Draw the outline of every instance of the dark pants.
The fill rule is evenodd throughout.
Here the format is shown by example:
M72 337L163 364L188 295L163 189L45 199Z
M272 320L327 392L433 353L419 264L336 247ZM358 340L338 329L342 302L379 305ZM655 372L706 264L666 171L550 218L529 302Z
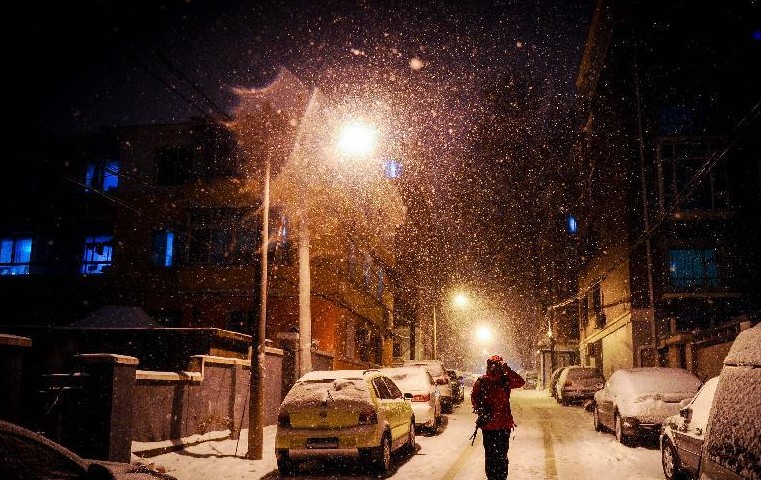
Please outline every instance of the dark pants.
M486 431L482 430L483 434L483 442L485 453L485 471L487 480L506 480L508 475L508 460L507 456L509 447L509 440L510 430L496 430Z

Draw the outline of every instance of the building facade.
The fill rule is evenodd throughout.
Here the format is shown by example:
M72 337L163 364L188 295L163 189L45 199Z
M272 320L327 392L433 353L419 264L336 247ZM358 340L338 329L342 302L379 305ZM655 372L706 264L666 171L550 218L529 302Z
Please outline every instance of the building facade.
M578 134L573 155L578 169L580 257L578 291L581 363L599 367L606 376L620 368L653 365L683 367L705 378L718 374L721 362L738 331L758 322L761 291L761 130L759 123L759 90L752 71L761 54L761 34L752 19L758 19L759 6L749 3L699 6L686 2L661 3L597 1L576 83L582 99L583 125Z
M226 122L197 117L177 124L119 127L94 135L57 140L29 154L30 165L19 188L6 199L0 226L2 245L0 289L5 306L21 313L3 324L68 325L104 305L138 305L163 327L213 327L249 334L256 332L260 311L263 169L265 159L272 163L272 201L269 214L267 338L276 346L288 347L300 327L298 319L305 281L299 275L301 243L307 242L307 291L312 349L332 359L332 368L379 366L391 364L393 320L394 232L406 213L391 178L383 174L382 162L367 167L367 175L354 185L325 182L315 174L324 166L308 172L293 154L297 148L313 148L303 138L311 92L286 70L252 98L241 93L241 108ZM292 194L309 190L309 202L296 204L302 198ZM306 224L311 236L300 235Z

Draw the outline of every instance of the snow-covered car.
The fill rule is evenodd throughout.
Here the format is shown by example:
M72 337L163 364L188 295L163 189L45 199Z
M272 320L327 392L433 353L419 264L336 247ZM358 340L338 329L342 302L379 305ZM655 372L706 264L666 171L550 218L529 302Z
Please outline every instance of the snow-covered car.
M441 399L442 409L444 413L452 413L454 402L451 381L441 360L409 360L404 363L404 366L411 367L421 367L425 368L430 372L436 383Z
M394 381L411 405L414 413L416 427L424 429L432 435L437 431L441 420L441 408L440 395L436 387L435 381L426 369L413 367L380 368L381 373L385 374Z
M551 373L548 383L548 387L549 393L551 397L556 398L557 393L556 388L557 382L561 373L562 373L563 369L567 368L567 366L563 366L556 369Z
M587 400L593 398L594 394L604 386L605 379L598 369L594 367L580 366L576 365L567 367L561 371L555 385L556 390L555 397L558 403L565 405L571 402L575 402Z
M668 417L678 413L683 400L693 398L703 383L695 375L681 368L659 367L641 367L616 370L605 383L604 387L594 394L593 413L594 430L601 431L608 429L614 432L617 440L624 445L630 445L637 436L651 435L655 438L659 434L663 421Z
M464 400L464 383L462 374L458 371L453 369L447 369L447 373L450 379L450 383L452 387L452 395L454 403L462 403Z
M753 327L745 330L736 337L723 363L708 419L697 478L703 480L746 479L761 480L761 397L761 323Z
M679 414L670 416L665 420L661 429L660 444L663 471L666 480L676 480L687 476L694 477L697 473L701 457L701 452L704 441L706 428L710 411L719 377L714 377L706 382L692 399L688 401L683 401Z
M361 463L382 472L390 469L392 452L405 447L410 452L415 452L415 420L412 407L396 384L386 375L376 370L363 370L312 371L301 377L291 388L281 403L278 414L275 444L275 451L278 468L283 476L296 472L301 461L309 459L325 460L346 457L357 457Z
M19 479L42 480L54 479L83 480L91 479L114 480L178 480L174 477L150 466L100 460L85 459L54 441L16 424L0 420L0 479Z

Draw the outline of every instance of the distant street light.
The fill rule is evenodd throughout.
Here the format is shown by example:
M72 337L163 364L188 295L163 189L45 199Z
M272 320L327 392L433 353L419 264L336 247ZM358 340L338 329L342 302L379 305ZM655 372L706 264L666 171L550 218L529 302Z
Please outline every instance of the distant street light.
M480 326L476 331L476 338L482 343L487 343L491 341L493 337L492 331L489 327L485 326Z

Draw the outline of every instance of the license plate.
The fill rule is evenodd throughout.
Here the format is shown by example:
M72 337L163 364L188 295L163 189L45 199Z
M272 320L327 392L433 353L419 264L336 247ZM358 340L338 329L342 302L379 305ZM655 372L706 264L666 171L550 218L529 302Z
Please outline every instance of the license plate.
M307 439L306 447L312 449L321 449L338 448L338 438L334 437L330 437L328 438L311 438Z

